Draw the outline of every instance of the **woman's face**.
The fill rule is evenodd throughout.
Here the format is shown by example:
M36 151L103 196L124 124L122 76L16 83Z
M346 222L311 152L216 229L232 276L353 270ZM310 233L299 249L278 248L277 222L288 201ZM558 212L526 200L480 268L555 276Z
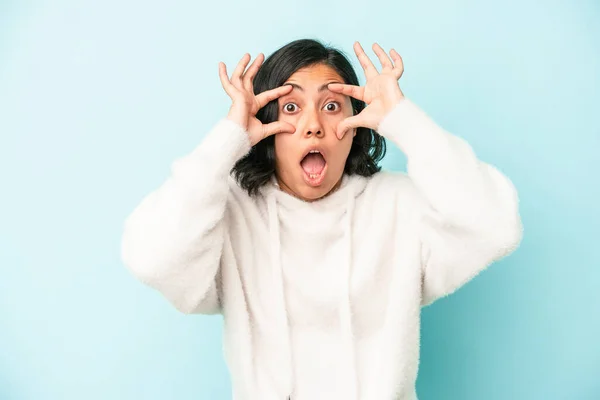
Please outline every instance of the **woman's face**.
M340 141L335 134L337 125L345 118L353 115L350 97L327 90L328 83L345 83L337 72L329 66L319 64L296 71L284 84L291 84L294 90L278 99L279 119L292 124L296 129L294 134L275 134L276 176L281 189L286 192L306 201L312 201L322 198L337 188L340 183L355 132L348 132Z

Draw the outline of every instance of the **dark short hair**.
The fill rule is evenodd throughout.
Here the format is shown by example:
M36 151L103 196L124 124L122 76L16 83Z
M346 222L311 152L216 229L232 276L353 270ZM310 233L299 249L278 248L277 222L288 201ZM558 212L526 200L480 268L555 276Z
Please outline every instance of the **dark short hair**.
M349 60L340 50L326 46L317 40L309 39L300 39L291 42L277 50L267 58L261 66L254 79L254 93L258 94L278 87L284 84L289 77L300 69L319 64L327 65L335 70L341 77L346 84L359 85L358 78ZM275 136L272 135L260 141L251 148L250 152L238 161L231 171L239 185L251 195L257 194L260 188L269 181L275 172ZM361 176L368 177L380 171L379 163L386 154L386 144L384 138L371 128L358 127L344 169L344 173L350 175L356 174ZM260 110L256 116L264 125L278 120L278 104L277 99L272 101ZM362 111L366 106L364 102L351 98L354 116Z

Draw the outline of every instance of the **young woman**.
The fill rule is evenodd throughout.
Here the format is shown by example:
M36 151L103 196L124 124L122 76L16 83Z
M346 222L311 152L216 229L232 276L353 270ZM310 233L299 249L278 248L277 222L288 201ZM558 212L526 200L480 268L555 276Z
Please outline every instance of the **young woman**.
M175 307L185 313L222 313L224 320L224 352L232 376L234 399L267 400L338 400L414 400L419 357L420 308L455 291L494 261L510 253L520 244L522 229L515 187L499 170L477 158L469 144L439 127L401 92L398 81L404 71L401 56L392 49L388 55L377 43L372 47L382 65L379 72L357 41L354 48L367 79L362 88L349 61L338 51L313 40L297 40L281 48L264 61L261 53L248 68L250 56L246 53L229 79L224 63L218 64L221 84L233 101L227 117L218 122L194 151L174 162L170 178L143 200L126 221L122 246L124 263L142 281L160 291ZM385 137L407 154L407 174L381 171L378 163L385 155Z

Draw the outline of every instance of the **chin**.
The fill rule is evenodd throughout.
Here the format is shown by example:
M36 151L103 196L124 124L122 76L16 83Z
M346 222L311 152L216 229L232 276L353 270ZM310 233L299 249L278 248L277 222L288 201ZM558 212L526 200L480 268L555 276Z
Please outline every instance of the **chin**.
M325 176L321 178L309 179L309 177L303 176L294 192L298 194L303 199L307 201L316 201L328 195L336 186L339 180L340 179L326 179L330 177Z
M299 190L300 193L299 193L303 200L311 202L316 201L326 196L326 195L331 191L325 188L318 188L306 187L306 186Z

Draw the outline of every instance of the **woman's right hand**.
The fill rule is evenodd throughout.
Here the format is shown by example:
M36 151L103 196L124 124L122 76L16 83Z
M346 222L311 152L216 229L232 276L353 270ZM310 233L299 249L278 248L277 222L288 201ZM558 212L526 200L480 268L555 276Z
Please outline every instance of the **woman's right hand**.
M283 121L276 121L265 125L256 118L256 113L271 101L289 93L292 89L291 85L286 85L254 95L253 80L265 57L261 52L246 71L246 67L251 57L247 52L238 64L232 75L231 79L228 78L226 67L223 62L219 62L219 74L222 85L225 91L232 100L232 103L227 118L238 124L248 133L251 145L253 146L263 139L271 135L281 133L295 133L295 126Z

